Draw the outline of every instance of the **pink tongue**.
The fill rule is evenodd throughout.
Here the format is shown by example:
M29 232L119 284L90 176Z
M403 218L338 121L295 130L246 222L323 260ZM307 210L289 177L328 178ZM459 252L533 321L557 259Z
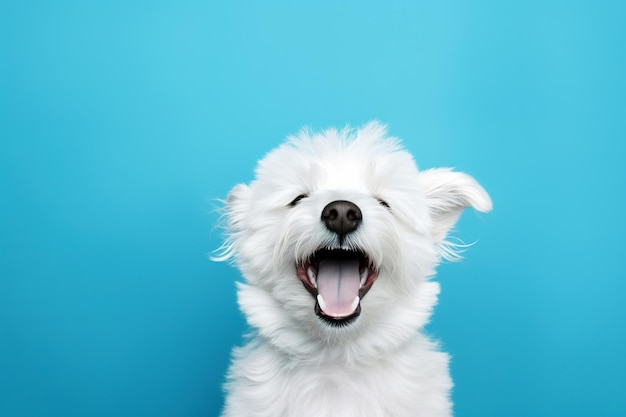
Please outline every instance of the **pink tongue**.
M322 309L323 313L332 317L345 317L354 313L356 307L353 308L353 303L358 294L360 286L359 264L359 260L323 260L319 262L317 277L318 294L322 296L324 305Z

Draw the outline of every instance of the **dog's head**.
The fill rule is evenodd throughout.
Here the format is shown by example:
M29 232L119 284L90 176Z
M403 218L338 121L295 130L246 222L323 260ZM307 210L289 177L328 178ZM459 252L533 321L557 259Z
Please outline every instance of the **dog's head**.
M226 200L227 238L220 259L234 258L248 283L240 285L239 302L250 324L273 343L283 349L305 353L305 347L369 338L368 346L389 345L388 341L401 339L425 323L436 300L438 286L427 281L441 257L454 258L453 247L446 240L446 236L464 208L469 207L485 212L491 209L490 199L481 186L468 175L446 169L418 170L410 154L402 149L397 139L387 137L384 125L372 122L357 130L328 130L320 134L302 132L271 152L258 163L255 180L249 185L236 185Z

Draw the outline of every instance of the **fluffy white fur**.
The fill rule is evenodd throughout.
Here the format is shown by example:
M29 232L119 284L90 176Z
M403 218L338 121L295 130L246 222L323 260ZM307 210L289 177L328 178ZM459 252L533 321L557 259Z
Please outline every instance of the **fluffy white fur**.
M359 129L327 130L319 134L303 131L270 153L259 162L253 183L234 186L225 203L227 238L217 259L235 261L247 281L238 285L239 305L254 333L247 346L235 348L226 386L227 394L223 417L359 417L448 416L452 415L450 395L452 384L448 369L448 355L419 331L428 321L439 292L439 285L429 280L441 258L455 259L455 246L446 241L446 235L466 206L485 213L491 209L491 200L484 190L471 176L448 169L418 170L410 154L403 150L398 140L387 136L385 126L373 121ZM339 248L339 238L321 222L320 214L327 204L336 200L349 200L360 208L363 220L358 228L344 237L342 247L364 252L378 271L378 278L361 302L361 314L346 326L332 326L316 315L314 298L296 275L296 265L305 262L320 248ZM299 195L307 196L290 205Z

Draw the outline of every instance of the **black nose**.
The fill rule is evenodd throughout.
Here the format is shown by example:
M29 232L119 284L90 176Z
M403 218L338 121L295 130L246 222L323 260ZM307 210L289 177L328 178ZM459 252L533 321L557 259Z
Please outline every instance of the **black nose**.
M362 213L358 206L351 202L343 200L338 200L330 203L324 208L321 215L321 219L329 230L338 234L341 240L349 233L350 233L357 229L362 220Z

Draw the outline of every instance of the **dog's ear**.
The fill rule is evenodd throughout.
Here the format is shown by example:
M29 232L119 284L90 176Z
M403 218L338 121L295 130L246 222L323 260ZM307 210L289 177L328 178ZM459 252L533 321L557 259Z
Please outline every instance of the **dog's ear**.
M226 200L227 204L243 200L248 194L250 189L246 184L241 183L234 186L229 192Z
M247 207L249 203L250 188L245 184L238 184L233 187L229 193L225 202L225 214L226 214L229 232L235 232L240 230L244 215L247 211Z
M210 257L213 261L218 262L232 260L237 252L237 235L240 234L245 222L245 216L248 210L249 202L250 188L244 184L238 184L229 192L222 211L222 222L225 222L226 239L223 243Z
M443 242L448 232L456 222L464 208L471 207L481 212L489 212L492 207L491 199L485 190L469 175L459 172L455 172L448 168L440 168L423 171L419 173L419 182L426 198L428 208L433 224L432 236L439 243Z

